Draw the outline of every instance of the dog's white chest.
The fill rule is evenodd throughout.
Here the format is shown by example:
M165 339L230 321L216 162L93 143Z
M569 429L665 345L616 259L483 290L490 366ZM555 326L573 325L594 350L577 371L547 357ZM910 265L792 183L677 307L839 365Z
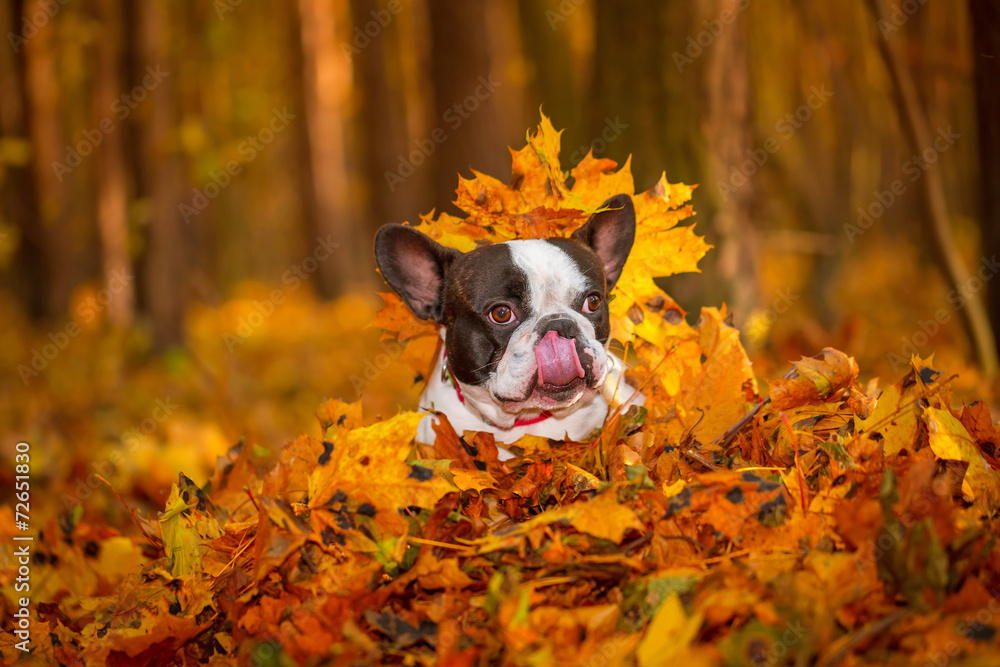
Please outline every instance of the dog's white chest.
M543 420L510 428L501 428L484 419L467 403L462 401L452 382L442 377L443 356L439 354L434 368L419 403L421 409L444 413L455 430L460 435L465 431L489 432L493 434L498 445L512 444L525 435L533 435L556 440L568 440L585 442L601 428L608 414L609 405L599 393L567 414L555 414ZM433 426L437 418L434 414L428 414L418 425L417 441L426 444L433 444L436 436ZM643 404L645 397L623 382L618 394L629 399L624 407ZM515 457L508 449L500 445L500 459L505 460ZM620 361L615 368L621 369Z

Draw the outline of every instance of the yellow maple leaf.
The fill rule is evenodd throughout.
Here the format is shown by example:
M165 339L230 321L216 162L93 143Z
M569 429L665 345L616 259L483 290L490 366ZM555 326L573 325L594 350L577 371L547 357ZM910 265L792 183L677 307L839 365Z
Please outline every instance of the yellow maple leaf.
M489 472L475 469L460 468L456 468L451 471L454 483L459 490L472 489L479 491L496 487L496 481Z
M923 410L923 420L927 427L931 449L939 459L963 461L969 464L962 483L963 494L975 500L978 507L991 514L1000 504L1000 473L989 466L978 449L975 442L961 422L946 409L926 407Z
M526 200L534 201L552 208L559 208L562 200L568 191L565 185L566 176L561 169L559 158L562 130L557 132L543 112L538 130L527 137L527 145L517 151L511 149L512 163L513 187L524 195Z
M371 503L375 508L394 513L400 508L409 506L432 507L437 500L457 488L427 468L406 463L417 425L425 415L414 412L404 412L392 418L366 427L338 433L327 461L314 469L309 479L310 507L321 507L340 490L356 501Z
M640 644L636 656L640 667L654 667L681 664L691 667L714 664L702 657L692 654L691 645L701 627L702 617L699 612L688 618L678 594L672 590L656 610Z
M905 390L901 386L902 382L898 382L884 390L877 400L875 408L867 419L862 420L855 417L856 433L872 435L878 433L882 435L882 448L885 456L894 456L904 449L911 451L915 450L919 430L918 419L919 408L916 401L920 398L919 388L914 384L910 384Z
M702 443L712 442L741 418L753 406L757 388L751 364L740 343L738 330L726 324L727 314L725 309L703 308L696 340L689 340L678 346L664 364L666 370L676 375L667 375L662 387L677 390L674 395L661 397L676 413L665 429L667 442L680 442L689 433Z
M586 502L577 502L545 511L517 525L514 529L498 534L493 534L479 539L474 542L481 554L510 547L535 528L566 520L579 531L601 539L605 539L620 544L627 529L643 530L644 526L631 508L618 502L614 489L610 489Z
M472 251L477 245L487 237L488 233L482 224L474 224L471 220L459 218L443 212L435 219L433 210L431 213L421 216L421 221L415 228L426 234L442 245L464 252Z
M199 571L201 567L200 548L206 542L223 534L216 520L209 515L198 511L199 499L190 494L187 490L181 491L178 484L174 483L165 505L165 511L159 515L159 524L164 543L164 551L171 560L173 575L181 575Z
M378 292L377 294L383 298L385 305L377 314L369 326L377 327L396 334L397 338L401 341L411 338L435 333L436 326L431 322L419 319L395 292Z
M619 503L614 493L605 492L584 503L575 503L563 509L566 518L579 531L620 544L626 531L630 529L643 530L643 525L629 506Z
M574 180L572 191L588 209L595 209L608 199L621 193L634 195L634 183L631 171L631 158L628 159L623 167L616 171L617 164L613 160L593 158L592 151L570 172Z

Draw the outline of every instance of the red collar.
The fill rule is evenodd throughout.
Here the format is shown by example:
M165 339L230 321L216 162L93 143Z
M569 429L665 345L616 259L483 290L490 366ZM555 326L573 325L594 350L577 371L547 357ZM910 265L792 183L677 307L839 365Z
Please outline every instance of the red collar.
M445 350L443 357L442 373L445 378L450 381L454 388L460 403L464 404L465 400L458 382L451 373L447 363L447 354ZM533 425L552 417L552 413L546 409L534 417L526 419L517 419L511 428Z

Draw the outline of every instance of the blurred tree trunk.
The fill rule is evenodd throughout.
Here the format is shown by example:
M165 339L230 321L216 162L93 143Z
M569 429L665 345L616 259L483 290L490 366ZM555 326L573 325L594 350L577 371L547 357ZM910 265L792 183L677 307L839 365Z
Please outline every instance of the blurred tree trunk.
M46 314L45 307L49 276L46 262L45 235L39 221L38 194L31 169L30 118L26 112L27 94L25 83L25 58L23 49L3 48L0 52L0 81L4 82L0 89L0 134L10 143L17 142L23 151L23 161L8 161L0 185L0 195L5 203L5 216L18 231L19 237L18 251L11 268L16 293L32 318L39 318ZM23 1L13 0L0 17L0 35L20 34ZM0 243L11 243L14 239L0 239Z
M506 175L510 173L509 155L503 149L493 95L502 93L504 82L493 76L484 0L433 0L428 3L432 41L432 58L431 69L434 85L434 113L431 123L431 136L417 139L435 145L433 155L424 159L433 163L433 180L437 210L458 211L450 202L455 201L458 176L471 177L470 167L488 174ZM433 139L435 129L440 129L445 139L439 142ZM412 141L408 146L415 153L419 150ZM411 159L414 169L424 168Z
M348 108L352 82L350 62L341 51L337 23L347 23L346 3L336 0L299 0L306 108L305 117L309 134L309 157L315 202L316 228L320 237L329 237L340 246L336 258L320 263L320 289L325 296L332 296L365 281L367 272L361 269L369 263L362 260L358 250L365 246L348 180L344 112Z
M978 123L978 144L981 208L980 224L983 237L983 253L988 260L1000 253L1000 6L993 0L969 0L970 21L972 29L972 58L974 66L974 81L975 100ZM987 308L990 313L994 335L1000 332L1000 287L997 280L988 282ZM997 347L1000 352L1000 335L996 335Z
M350 43L354 48L352 59L357 77L362 109L365 164L365 173L369 187L367 211L369 215L366 226L369 237L380 224L415 219L422 211L419 207L430 197L420 197L427 185L427 174L421 169L401 182L391 176L399 173L401 159L405 160L413 146L410 141L403 95L400 64L389 47L390 31L398 33L399 25L393 25L397 16L376 0L351 0L351 12L354 25L364 29L380 18L389 22L374 38L366 34L355 42L353 32ZM412 4L402 4L403 11L416 11ZM398 54L398 58L412 57L416 54Z
M97 43L97 84L94 105L94 125L102 133L97 174L97 220L102 249L102 270L105 286L115 286L116 292L108 304L108 317L116 326L127 327L133 319L135 299L135 280L123 280L122 276L133 276L132 265L128 252L126 185L121 142L122 127L114 127L115 121L109 116L113 100L120 94L121 86L120 78L123 25L118 0L100 0L98 10L102 26L102 38ZM106 123L110 123L110 131L104 128Z
M621 162L633 150L642 157L634 167L637 191L649 188L664 167L671 182L703 183L695 192L695 209L709 221L708 235L719 251L708 256L699 276L672 276L664 285L681 304L724 298L738 320L744 318L756 304L755 252L758 245L754 214L754 185L748 182L732 193L722 193L717 184L729 182L731 166L740 167L753 138L749 106L749 78L745 22L737 0L700 0L696 3L662 3L652 0L625 3L597 0L595 6L594 86L590 106L593 136L598 139L606 126L622 118L626 140L608 148L609 156ZM702 33L711 35L705 21L718 23L720 28L707 47L693 41ZM735 19L723 25L720 18L727 9Z
M717 272L728 284L731 296L727 302L737 322L741 324L757 304L758 298L756 262L759 250L759 234L755 218L757 185L752 178L755 172L741 171L745 183L734 189L723 188L721 184L731 184L731 175L749 160L747 150L752 148L754 136L749 110L750 100L746 21L738 0L698 0L705 20L716 21L729 13L736 17L730 24L724 25L705 55L708 60L706 72L707 111L704 128L709 154L708 189L716 196L714 227L719 236Z
M312 171L312 154L308 122L292 123L298 170L295 180L302 220L302 235L303 252L314 243L320 232L317 211L317 202ZM290 65L294 70L289 77L293 96L291 106L295 109L302 110L307 108L307 83L304 77L306 73L303 37L302 17L297 2L285 5L286 11L290 12L288 44L290 50L289 59ZM323 280L317 280L316 291L323 296L327 296Z
M631 154L636 155L632 166L637 192L653 187L664 171L670 182L705 183L694 191L694 206L698 213L699 232L708 235L711 243L716 244L712 227L715 208L714 190L705 178L708 147L703 131L707 58L703 55L689 63L678 59L684 57L687 37L703 29L700 8L692 3L662 3L655 0L621 3L610 0L596 0L594 8L595 41L593 59L593 82L586 107L589 126L585 139L593 146L596 156L614 159L621 164ZM683 308L697 312L702 302L720 302L724 297L723 282L712 268L717 253L710 253L702 262L703 273L675 275L659 282ZM604 143L605 135L613 140Z
M557 2L540 3L536 0L517 0L518 16L523 48L529 62L533 64L530 82L531 94L527 96L533 103L539 100L543 101L545 113L552 116L554 124L565 129L565 137L584 138L589 120L586 115L575 111L584 107L582 102L588 91L578 90L571 75L580 64L572 61L573 55L569 45L568 33L569 27L563 19ZM580 147L579 143L573 142L563 146L562 166L565 170L574 166L569 159ZM538 108L526 108L525 112L530 122L535 123ZM560 117L556 117L556 109L566 110Z
M669 107L665 82L670 74L663 70L671 66L664 37L668 30L666 18L669 8L657 0L641 0L625 3L608 0L597 0L595 4L595 45L593 79L589 108L589 135L585 138L594 149L595 157L609 157L622 164L630 153L641 154L643 163L656 166L657 171L667 164L665 147L668 143ZM636 181L637 190L641 191L654 185L640 174ZM671 38L683 39L678 33Z
M786 30L799 31L804 41L813 44L831 80L832 98L828 102L833 108L824 112L829 132L803 132L798 136L806 154L831 155L830 160L817 160L808 171L797 170L784 175L788 182L789 204L794 204L798 218L807 222L805 229L785 229L763 242L770 249L780 248L814 256L814 267L808 297L814 307L815 316L827 331L832 331L837 325L838 312L835 295L845 255L837 250L838 238L845 220L851 219L851 162L861 125L860 110L863 106L843 67L837 65L831 45L836 44L835 25L830 24L828 16L815 3L793 3L794 14L782 18L791 21ZM769 15L755 15L748 18L757 22L756 34L761 34L763 21L772 29L776 28L774 19ZM802 80L802 73L797 71L793 80Z
M141 60L154 69L159 68L170 73L150 91L151 115L145 137L145 165L148 172L145 181L149 190L150 208L146 263L146 303L153 323L155 348L159 350L182 341L183 333L183 319L188 296L189 256L185 251L182 221L178 208L181 201L182 165L176 133L178 126L176 107L178 95L174 73L177 68L172 53L172 26L164 0L147 0L140 4L138 15Z
M47 275L44 313L50 316L65 312L73 288L88 277L84 267L76 260L79 241L74 235L71 222L69 185L74 176L72 167L55 172L54 164L68 165L65 136L60 121L60 110L64 100L60 99L60 83L57 76L56 56L51 29L39 29L36 34L23 44L25 63L29 122L28 127L33 148L32 163L36 191L39 195L39 222L41 246L45 256L44 266ZM45 12L45 0L31 0L25 4L23 11L27 16ZM20 30L20 14L14 29Z

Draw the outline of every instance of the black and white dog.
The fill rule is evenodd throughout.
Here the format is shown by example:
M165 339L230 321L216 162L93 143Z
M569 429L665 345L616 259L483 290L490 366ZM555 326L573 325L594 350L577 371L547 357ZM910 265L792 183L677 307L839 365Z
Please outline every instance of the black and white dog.
M612 196L571 238L514 241L480 247L466 253L445 247L413 228L398 224L383 225L375 237L375 258L383 277L418 317L439 322L444 345L420 402L421 408L444 413L459 434L466 430L492 432L499 443L512 443L525 434L582 442L600 428L608 414L609 400L641 404L644 399L624 383L622 362L606 350L610 332L608 298L629 255L635 237L635 211L629 195ZM417 441L430 444L434 442L431 414L419 425ZM501 448L501 458L511 457Z

